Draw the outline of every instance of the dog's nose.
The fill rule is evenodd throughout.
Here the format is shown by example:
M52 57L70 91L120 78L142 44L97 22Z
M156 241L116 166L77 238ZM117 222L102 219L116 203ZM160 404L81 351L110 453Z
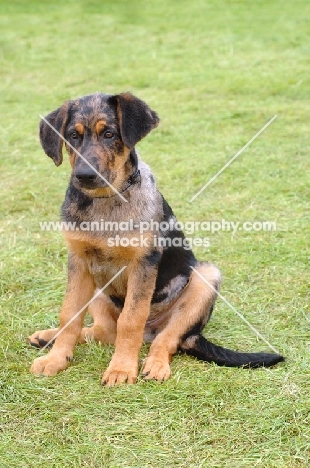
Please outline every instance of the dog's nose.
M96 174L93 170L92 168L88 167L84 168L81 168L76 171L75 175L79 182L90 183L95 181L97 175Z

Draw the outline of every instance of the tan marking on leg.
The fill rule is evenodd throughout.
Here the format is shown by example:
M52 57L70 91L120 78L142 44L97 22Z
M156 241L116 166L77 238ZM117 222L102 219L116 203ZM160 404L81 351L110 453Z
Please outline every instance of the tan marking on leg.
M40 330L34 333L30 336L28 338L28 342L32 345L36 347L44 347L48 342L52 340L55 335L56 335L59 329L57 328L53 328L55 329Z
M74 347L80 335L86 310L80 311L93 296L95 287L92 279L82 260L75 257L71 259L71 268L69 267L69 276L67 289L60 315L60 325L59 329L64 329L57 337L51 351L46 355L35 359L31 368L31 372L36 375L52 376L68 367L68 362L72 359ZM70 321L79 312L80 312L69 325L67 325Z
M172 315L166 326L157 336L152 343L148 356L145 361L143 373L146 379L167 380L171 373L169 364L173 355L177 352L181 337L196 323L202 319L206 324L212 306L216 298L216 293L209 287L194 273L192 273L189 285L184 291L178 300L172 307ZM216 289L219 285L220 279L220 272L214 265L201 263L195 267Z
M156 277L156 269L142 267L140 263L133 262L131 266L129 274L127 294L124 307L117 323L117 335L115 345L115 352L107 369L103 376L102 381L103 385L112 386L116 384L125 382L130 383L135 383L138 373L138 358L143 339L143 334L147 318L150 311L150 305L155 285Z
M94 340L104 344L114 344L116 336L116 323L120 312L109 299L106 295L102 294L95 299L88 307L88 313L93 317L94 321L93 326L83 328L78 339L78 343L82 344L87 342L87 340ZM32 345L39 348L45 346L58 332L59 328L55 328L53 329L41 330L34 333L28 337L28 342Z
M80 335L79 343L84 343L88 340L94 340L102 343L103 344L114 344L116 337L116 323L120 312L105 294L100 294L89 306L88 311L94 320L93 326L83 328Z

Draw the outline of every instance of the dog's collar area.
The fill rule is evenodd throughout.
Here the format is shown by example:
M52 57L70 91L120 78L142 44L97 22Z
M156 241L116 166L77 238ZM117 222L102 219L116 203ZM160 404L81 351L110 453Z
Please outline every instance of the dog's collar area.
M121 192L122 193L126 191L129 187L136 183L140 182L141 178L140 170L137 168L134 172L129 178L125 187Z
M141 181L141 174L139 169L137 167L136 169L133 173L128 179L125 186L119 193L123 193L127 190L133 185ZM114 193L114 194L108 197L104 196L94 197L95 198L109 198L113 197L118 194L116 193Z

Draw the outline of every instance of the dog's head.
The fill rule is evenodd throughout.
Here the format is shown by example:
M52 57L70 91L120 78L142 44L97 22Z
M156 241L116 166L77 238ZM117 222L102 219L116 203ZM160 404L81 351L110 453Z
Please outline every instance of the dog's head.
M157 114L148 107L146 103L129 93L124 93L117 95L96 94L65 102L62 106L49 114L40 123L40 141L45 152L54 162L58 167L62 162L63 158L62 153L63 141L69 155L72 168L72 181L73 185L91 197L110 196L114 194L111 184L117 191L122 191L128 180L136 168L137 163L134 146L154 128L158 125L159 121Z

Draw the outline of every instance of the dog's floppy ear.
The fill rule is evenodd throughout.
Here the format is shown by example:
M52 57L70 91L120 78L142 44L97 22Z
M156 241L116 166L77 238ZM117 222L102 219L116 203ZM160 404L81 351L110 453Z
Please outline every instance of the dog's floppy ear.
M111 99L115 102L116 100L117 109L117 113L120 125L121 136L124 143L130 150L136 145L135 144L148 134L153 128L157 127L159 122L159 118L156 112L152 111L146 103L130 93L120 93L122 94L112 96Z
M39 126L39 131L40 141L44 151L51 158L52 158L56 166L61 165L63 158L62 152L63 140L59 135L60 134L64 137L64 132L68 117L68 113L69 103L67 102L60 107L49 114L45 118L45 120L42 119ZM47 122L49 122L49 126Z

